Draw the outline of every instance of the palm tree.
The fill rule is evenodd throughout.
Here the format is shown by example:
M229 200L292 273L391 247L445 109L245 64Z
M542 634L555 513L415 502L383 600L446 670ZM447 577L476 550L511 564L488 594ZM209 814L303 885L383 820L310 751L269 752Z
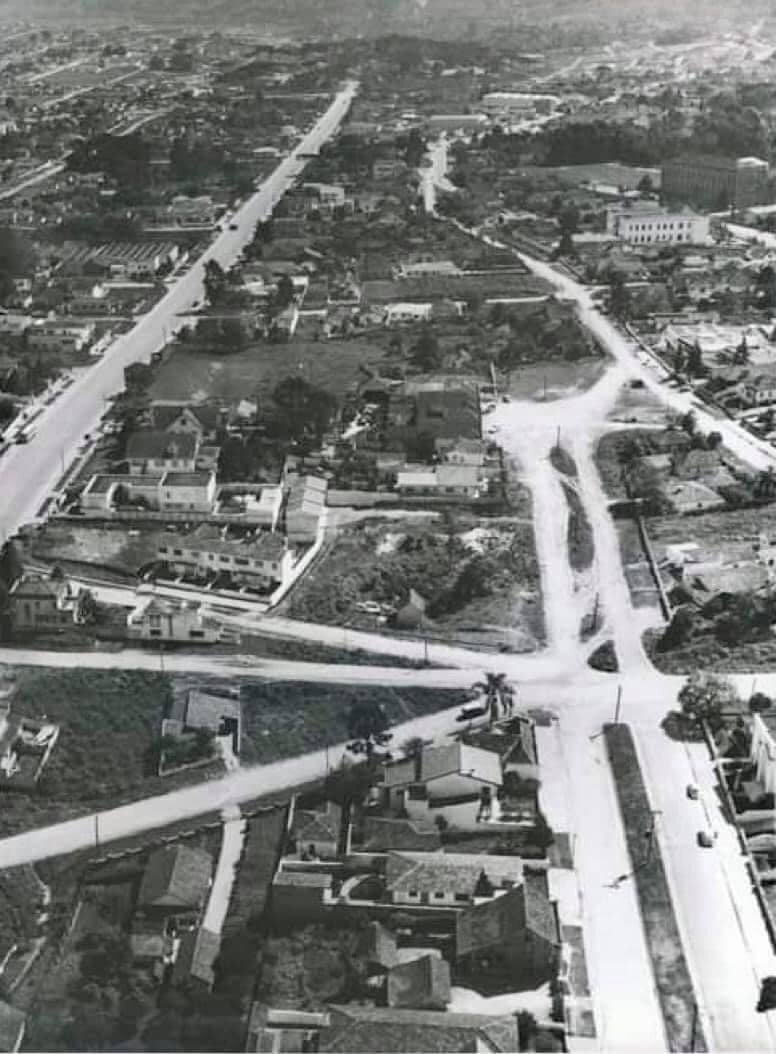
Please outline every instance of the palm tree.
M476 682L472 688L485 694L489 717L489 724L492 726L503 711L504 698L511 692L506 673L495 673L487 672L484 681Z

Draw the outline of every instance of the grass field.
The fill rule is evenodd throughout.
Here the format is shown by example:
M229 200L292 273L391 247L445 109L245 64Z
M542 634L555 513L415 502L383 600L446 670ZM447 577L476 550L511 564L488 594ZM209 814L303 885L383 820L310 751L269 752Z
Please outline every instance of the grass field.
M569 507L569 514L567 540L570 564L575 571L585 571L592 565L595 553L592 529L583 504L575 488L566 483L562 483L563 488Z
M64 566L68 563L93 565L97 569L103 568L130 579L135 577L140 567L156 559L161 532L150 530L142 530L132 536L126 526L97 526L58 522L48 522L42 531L34 535L30 547L32 556L51 562L60 563Z
M693 1026L694 990L684 954L659 847L654 839L651 844L651 852L647 853L644 834L653 822L650 802L644 783L631 732L626 724L605 725L605 738L639 900L644 928L670 1050L675 1051L689 1050ZM706 1050L702 1030L698 1024L692 1049L696 1051Z
M0 830L4 834L56 819L61 821L99 808L103 809L144 796L171 790L183 783L206 778L207 769L162 780L156 774L156 748L161 718L172 697L171 681L165 674L142 671L31 668L18 666L14 671L12 705L14 713L47 718L61 726L60 735L34 795L7 794L4 799Z
M362 368L373 367L384 361L384 350L378 342L363 337L344 340L293 340L288 343L271 344L264 342L251 345L244 350L233 354L221 355L186 345L177 346L171 356L158 369L150 393L153 400L197 400L213 398L235 402L248 397L257 397L266 403L277 383L290 375L302 375L307 382L326 389L340 398L351 384L363 375Z
M306 682L286 682L281 687L261 682L246 682L242 689L243 713L243 731L242 758L245 763L266 763L342 742L348 738L347 717L350 703L364 699L384 707L390 723L395 724L451 707L461 705L472 697L470 691L455 689L429 689L414 687L398 689L377 686L359 687L355 686L314 684Z
M594 385L604 373L608 365L606 359L596 357L576 361L572 363L562 362L548 362L525 366L511 371L507 376L506 389L513 398L541 401L561 399L586 390Z

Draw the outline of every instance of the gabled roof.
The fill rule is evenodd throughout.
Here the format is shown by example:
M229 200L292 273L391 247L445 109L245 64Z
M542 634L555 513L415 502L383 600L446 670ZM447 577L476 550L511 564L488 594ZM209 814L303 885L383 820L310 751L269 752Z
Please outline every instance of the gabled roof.
M439 746L423 748L418 769L416 769L416 758L409 758L385 766L384 785L388 788L399 787L416 783L425 783L448 775L457 774L494 786L500 786L502 782L502 772L499 754L492 751L470 746L462 742L455 742Z
M154 907L176 909L195 909L201 906L207 893L212 873L212 858L208 852L182 845L159 848L151 854L145 869L137 902L142 907Z
M193 415L205 433L215 432L218 427L221 413L220 407L212 403L195 404L187 403L175 403L153 402L149 408L150 416L154 429L159 430L167 430L172 426L183 416Z
M374 921L369 923L359 935L357 946L358 954L366 960L370 966L374 966L387 970L398 964L399 960L397 953L397 939L394 933L378 921Z
M521 933L529 931L551 943L557 943L559 937L556 916L549 896L546 875L542 873L526 871L522 884L499 896L463 910L456 918L456 945L458 958L474 953L512 945Z
M14 598L57 600L61 586L42 576L31 574L23 574L14 583L9 592Z
M450 968L447 962L438 955L427 954L411 961L394 966L390 969L387 980L387 1001L389 1006L411 1009L444 1010L451 998L450 985Z
M319 1050L349 1054L359 1052L366 1054L410 1054L414 1052L473 1052L513 1052L519 1049L516 1017L512 1015L497 1016L348 1005L330 1007L332 1024L321 1032Z
M425 851L432 851L441 847L441 835L436 825L426 828L418 823L408 819L399 819L388 817L374 817L366 816L363 823L364 851L383 851L387 849Z
M335 841L339 840L342 814L341 807L333 802L327 801L323 810L309 810L299 809L295 811L291 834L302 844L318 840Z
M489 855L433 852L389 851L386 866L386 888L392 893L414 891L421 893L444 892L448 894L461 894L470 898L474 896L483 875L495 890L501 889L506 890L523 881L523 863L519 857Z
M129 438L126 449L126 458L130 460L142 460L167 458L190 459L195 457L197 449L198 441L197 436L187 433L171 433L159 430L140 430L132 434Z

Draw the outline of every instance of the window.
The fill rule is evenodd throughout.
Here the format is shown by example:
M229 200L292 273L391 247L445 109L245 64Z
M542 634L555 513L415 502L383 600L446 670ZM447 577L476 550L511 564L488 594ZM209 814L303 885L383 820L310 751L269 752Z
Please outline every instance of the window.
M469 898L466 894L456 893L454 898L456 902L461 903L469 903Z
M182 554L182 550L180 549L173 549L173 555L177 556L181 556Z
M193 639L202 639L205 635L204 631L200 630L189 630L189 637Z
M242 567L248 566L249 562L248 558L244 557L235 557L235 564L239 566L244 566Z
M150 636L155 637L160 637L161 635L161 630L159 629L151 629L150 632Z
M444 892L439 891L434 893L434 898L437 899L443 899L445 895Z

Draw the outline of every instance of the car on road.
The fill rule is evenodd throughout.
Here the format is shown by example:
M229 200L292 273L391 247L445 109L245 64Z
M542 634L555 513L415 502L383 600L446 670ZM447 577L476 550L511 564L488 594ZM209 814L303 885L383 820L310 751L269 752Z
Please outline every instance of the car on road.
M485 716L487 712L487 708L480 706L470 706L462 708L462 709L456 719L457 722L471 721L477 718Z
M26 444L30 439L30 433L22 431L17 433L14 440L18 444Z
M239 225L233 222L228 224L228 229L232 231L236 231L239 230Z
M699 794L698 787L691 783L687 785L686 792L688 798L692 800L698 800Z
M716 837L716 833L713 834L706 830L697 831L697 836L696 836L698 845L703 848L712 848Z

